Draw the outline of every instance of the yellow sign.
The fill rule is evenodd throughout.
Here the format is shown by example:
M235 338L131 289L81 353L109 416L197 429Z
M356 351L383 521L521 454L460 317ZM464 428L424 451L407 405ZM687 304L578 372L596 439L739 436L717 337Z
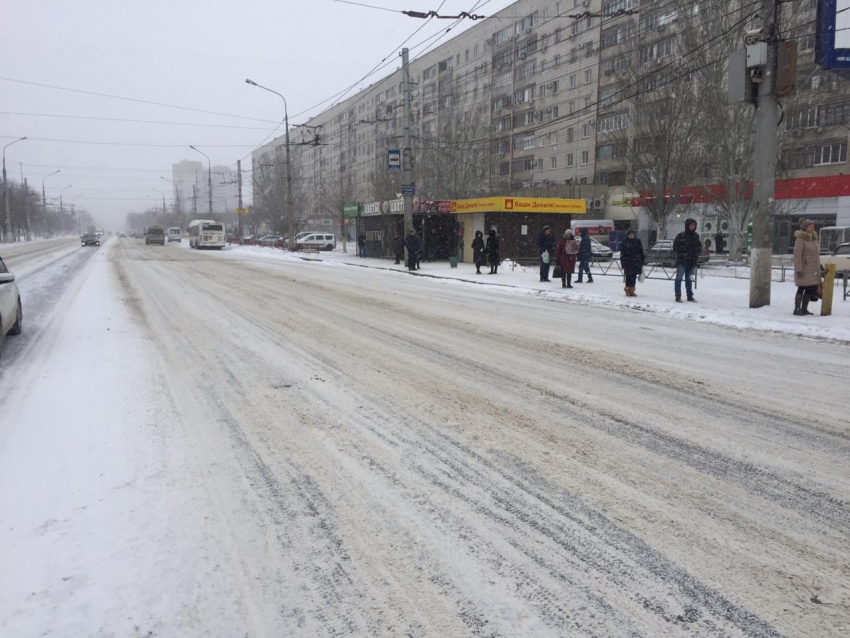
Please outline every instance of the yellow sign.
M247 208L235 208L234 211L237 214L249 214L250 210Z
M451 213L500 212L586 214L586 200L580 199L514 197L489 197L459 200L451 200Z

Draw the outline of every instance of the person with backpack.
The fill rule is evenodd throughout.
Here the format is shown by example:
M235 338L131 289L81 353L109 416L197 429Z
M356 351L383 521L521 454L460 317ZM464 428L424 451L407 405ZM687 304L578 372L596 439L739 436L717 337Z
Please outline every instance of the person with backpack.
M565 232L556 249L556 262L561 270L561 274L562 288L573 288L571 281L575 268L579 247L579 243L575 238L571 230L567 229Z
M696 231L697 224L696 220L690 218L685 221L685 230L677 235L673 244L673 250L676 257L676 265L677 269L674 288L676 302L681 303L681 286L683 277L686 284L687 302L697 302L693 295L692 284L699 258L703 249L699 234Z
M637 279L641 272L645 263L645 257L642 242L636 236L635 230L627 230L626 238L621 245L620 250L620 263L625 276L625 292L627 297L636 297L635 291Z
M473 250L473 261L476 267L476 274L481 274L480 267L484 264L486 255L485 250L485 244L482 231L479 230L475 232L475 236L472 242L471 246Z
M498 274L498 267L500 263L500 241L495 229L491 229L488 234L486 249L487 258L490 266L490 272L487 274Z
M592 258L592 243L587 229L579 228L578 232L581 237L579 245L578 260L579 266L577 283L582 283L583 273L587 273L588 283L593 283L593 278L590 269L590 265Z
M540 282L549 282L549 272L551 260L555 246L555 240L550 226L546 225L538 237L538 249L540 260Z

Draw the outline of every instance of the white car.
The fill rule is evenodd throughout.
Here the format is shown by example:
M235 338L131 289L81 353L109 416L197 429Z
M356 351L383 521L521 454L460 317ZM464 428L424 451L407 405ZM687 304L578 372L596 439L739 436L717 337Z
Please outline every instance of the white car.
M17 335L21 333L23 316L19 291L16 284L14 275L10 273L4 262L0 258L0 348L6 335Z
M610 261L613 257L613 251L608 247L604 245L592 237L590 237L591 243L592 257L594 261Z
M312 248L320 250L333 250L336 244L335 235L322 233L310 233L296 238L296 250L300 250L306 248Z
M850 271L850 243L846 243L837 247L834 253L821 256L821 264L824 266L831 263L836 264L836 269L837 277L842 277L842 272L846 271Z

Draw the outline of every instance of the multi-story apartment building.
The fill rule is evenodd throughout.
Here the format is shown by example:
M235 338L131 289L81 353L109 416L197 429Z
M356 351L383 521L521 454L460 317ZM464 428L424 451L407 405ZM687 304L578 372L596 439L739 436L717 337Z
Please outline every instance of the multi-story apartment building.
M724 14L713 0L711 6L674 0L520 0L417 58L414 49L410 67L412 98L410 103L417 190L424 198L449 199L527 190L589 199L589 217L614 219L619 227L648 223L625 156L629 139L629 100L636 90L665 94L664 70L684 53L679 35L688 29L690 37ZM404 100L400 67L384 78L345 97L291 132L293 184L301 217L320 218L338 214L343 201L384 202L396 198L401 177L386 170L386 150L402 147ZM836 75L818 70L813 61L814 26L805 19L815 3L803 3L792 12L783 8L783 37L795 37L800 45L798 95L783 99L782 158L779 190L798 200L777 223L777 237L788 234L793 214L819 215L819 224L833 224L850 216L850 178L845 179L850 101L840 95L845 84ZM254 198L257 206L281 196L285 164L283 135L253 153ZM459 185L430 169L429 155L444 159L449 169L461 162L476 164L480 178ZM743 3L729 0L730 13ZM750 23L735 25L741 36ZM693 212L710 215L709 205Z

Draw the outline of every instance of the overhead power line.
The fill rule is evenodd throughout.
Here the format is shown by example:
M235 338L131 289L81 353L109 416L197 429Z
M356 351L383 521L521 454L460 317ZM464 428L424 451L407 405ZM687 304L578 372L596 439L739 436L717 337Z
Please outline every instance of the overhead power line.
M189 111L226 117L276 124L277 122L262 119L195 108L176 105L141 99L114 95L91 91L64 87L0 76L0 81L3 81L64 91L126 101L151 105L162 107Z
M162 125L187 126L196 127L234 129L241 130L250 130L269 131L274 129L266 127L258 127L231 125L205 124L186 122L174 122L168 121L102 117L90 116L83 116L63 114L52 114L25 112L0 111L0 115L41 117L48 118L77 119L84 120L130 123L138 123Z
M29 136L27 141L35 141L57 143L96 145L119 146L149 147L172 148L186 148L189 144L159 144L141 143L119 142L108 142L60 139L48 138L39 138ZM255 145L249 144L225 145L199 144L197 145L209 148L241 148L252 147ZM19 135L9 136L0 134L0 138L12 139L22 137Z

